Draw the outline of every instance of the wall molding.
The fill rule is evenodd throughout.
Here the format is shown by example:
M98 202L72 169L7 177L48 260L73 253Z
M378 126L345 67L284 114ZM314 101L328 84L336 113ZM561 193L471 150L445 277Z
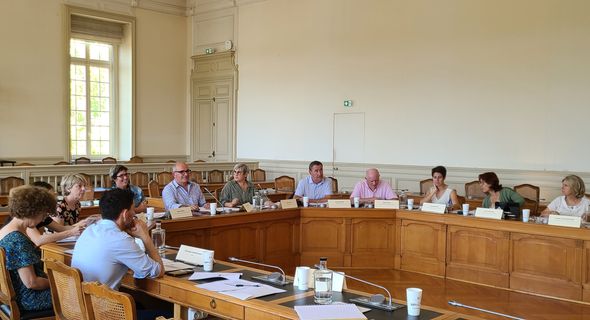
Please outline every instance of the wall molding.
M134 15L134 9L138 8L168 14L180 16L187 16L191 11L191 7L188 6L189 3L185 0L116 0L64 0L64 3L67 4L85 7L103 11L108 11L118 13L122 13L130 15Z

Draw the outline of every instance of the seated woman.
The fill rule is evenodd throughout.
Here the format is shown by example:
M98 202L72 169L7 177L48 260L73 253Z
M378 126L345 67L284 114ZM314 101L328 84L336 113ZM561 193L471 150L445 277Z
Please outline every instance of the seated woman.
M459 202L458 198L457 193L454 189L450 188L445 184L445 180L447 171L445 167L441 166L437 166L431 170L431 173L433 182L433 186L425 196L420 202L420 204L429 203L433 203L444 204L453 208L454 209L459 208Z
M44 272L39 251L35 249L35 245L26 235L26 228L34 228L38 224L43 221L47 214L56 208L56 199L50 192L42 188L27 185L11 189L8 206L12 220L0 230L0 245L6 252L6 265L11 277L12 284L15 291L17 304L21 310L34 311L50 309L52 304L49 282Z
M244 203L251 202L255 192L255 188L253 184L247 180L249 169L246 164L238 164L234 166L233 173L233 179L226 183L221 192L220 199L221 204L226 207L238 207Z
M561 191L563 195L554 199L541 214L543 216L547 216L550 214L556 214L572 216L583 216L590 204L590 200L585 197L585 186L583 180L579 177L575 175L567 175L562 181Z
M61 187L63 199L57 201L56 210L50 211L50 215L53 219L53 220L62 225L73 225L78 224L81 205L80 200L83 196L86 190L86 180L82 175L76 174L68 174L63 176L61 182Z
M133 193L134 210L136 213L145 212L147 207L147 201L145 197L141 188L137 186L131 184L129 179L128 168L122 165L116 165L110 169L110 176L113 181L114 187L125 190L129 189Z
M480 174L478 178L480 183L481 189L486 195L481 205L485 208L494 208L497 203L517 203L521 208L525 201L523 197L510 188L504 187L500 184L497 175L493 172L485 172L487 173Z

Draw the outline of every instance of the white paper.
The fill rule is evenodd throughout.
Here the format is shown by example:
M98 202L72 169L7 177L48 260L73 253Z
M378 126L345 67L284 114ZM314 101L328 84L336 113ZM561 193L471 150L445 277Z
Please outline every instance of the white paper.
M189 278L188 280L201 280L220 277L223 278L230 280L239 280L242 275L242 273L223 273L201 272L194 272Z
M294 309L301 320L316 320L339 319L367 319L359 310L355 304L331 304L329 305L317 305L295 306Z
M356 305L356 306L359 310L360 312L365 313L372 310L372 309ZM343 304L347 304L348 303L342 302L332 302L333 305Z
M272 294L286 292L284 290L260 283L244 280L223 280L202 284L196 285L197 287L231 296L243 300L247 300Z
M162 259L164 266L164 270L167 271L172 271L181 270L192 269L195 267L181 262L171 260L166 258L162 258Z
M66 238L65 238L61 240L56 241L57 243L61 243L76 242L78 240L79 236L71 236Z
M67 249L69 250L65 250L64 253L68 254L73 255L74 249Z
M166 214L166 212L154 212L154 216L153 214L154 219L159 219L163 218Z

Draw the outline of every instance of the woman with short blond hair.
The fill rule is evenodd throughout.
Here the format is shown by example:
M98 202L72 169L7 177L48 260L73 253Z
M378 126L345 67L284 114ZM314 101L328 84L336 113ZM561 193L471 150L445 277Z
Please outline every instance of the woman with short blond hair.
M585 197L585 187L584 182L578 175L567 175L562 181L562 185L561 189L562 195L554 199L541 214L543 216L547 216L550 214L556 214L574 216L583 216L590 204L590 200Z
M68 174L63 176L61 182L61 191L64 199L58 201L55 212L53 212L49 215L58 223L64 225L75 225L79 220L80 209L81 207L80 200L83 196L86 190L87 181L86 181L85 177L80 174Z

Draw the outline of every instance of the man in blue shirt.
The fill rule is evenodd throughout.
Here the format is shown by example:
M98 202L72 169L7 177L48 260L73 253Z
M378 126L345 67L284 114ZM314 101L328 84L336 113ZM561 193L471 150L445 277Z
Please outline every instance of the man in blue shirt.
M296 198L300 198L305 196L309 198L310 202L319 202L323 201L325 197L332 194L332 180L329 178L325 178L323 174L323 164L318 161L312 161L309 166L309 170L310 176L307 177L299 181L294 196Z
M206 201L204 196L200 189L200 187L197 183L190 181L190 175L191 171L185 162L177 162L173 170L174 180L167 184L163 189L162 196L166 210L175 209L181 207L190 207L192 211L199 211L199 206L207 208L210 206Z
M116 188L105 192L100 201L100 207L102 219L86 228L76 243L73 254L72 267L78 268L82 273L84 281L97 281L106 285L115 290L119 288L122 278L130 268L133 272L135 278L155 278L163 276L164 272L163 262L152 242L146 223L135 218L133 202L133 195L130 191ZM134 238L138 238L142 241L145 248L145 253L136 243Z

